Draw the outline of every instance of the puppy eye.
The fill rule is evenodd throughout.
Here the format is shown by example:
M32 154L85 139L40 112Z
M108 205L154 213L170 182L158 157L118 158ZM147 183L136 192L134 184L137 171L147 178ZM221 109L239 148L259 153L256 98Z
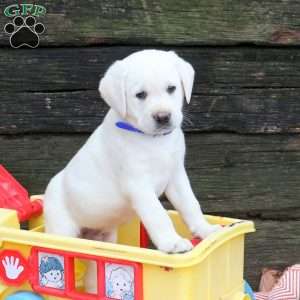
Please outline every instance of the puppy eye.
M167 91L170 95L171 94L176 90L176 86L168 86Z
M136 97L141 100L145 100L147 96L147 93L144 91L138 93L137 92Z

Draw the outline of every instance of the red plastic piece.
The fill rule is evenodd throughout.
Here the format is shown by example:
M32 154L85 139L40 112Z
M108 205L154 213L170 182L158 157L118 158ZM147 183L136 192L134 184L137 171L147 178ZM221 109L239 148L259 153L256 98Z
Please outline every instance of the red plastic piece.
M191 241L192 245L195 246L199 244L202 240L201 238L193 238Z
M75 300L111 300L115 299L106 296L105 277L105 263L109 263L128 266L133 268L134 272L134 300L143 300L143 279L142 264L134 262L116 259L107 258L79 253L77 253L38 247L33 247L31 253L30 264L32 268L30 282L34 291L45 295L51 295L59 297L68 298ZM59 256L64 258L64 288L62 289L41 286L39 282L39 253ZM84 293L76 290L75 283L75 272L74 263L75 259L81 259L95 261L97 264L97 272L98 290L97 294Z
M8 285L18 286L22 284L23 284L24 281L29 279L29 272L30 272L27 260L24 258L20 252L13 250L5 250L1 252L0 257L0 274L1 280L5 282Z
M61 251L57 251L50 249L45 248L33 247L31 252L30 261L30 265L32 266L31 275L30 281L32 286L32 289L37 292L56 296L59 297L66 297L67 295L66 291L69 289L70 283L70 275L69 273L71 269L71 267L67 258L66 260L66 255ZM63 289L59 289L47 287L44 287L40 286L39 281L40 277L39 262L39 252L46 253L50 256L51 254L56 255L60 255L64 257L64 263L63 267L64 271L64 275L65 281L64 279L65 286Z
M18 217L21 222L28 220L33 216L40 215L43 210L42 200L36 200L32 202L30 201L28 191L1 165L0 164L0 207L3 208L12 209L17 211Z
M143 248L147 248L149 244L149 237L145 227L144 226L142 222L140 222L140 247Z

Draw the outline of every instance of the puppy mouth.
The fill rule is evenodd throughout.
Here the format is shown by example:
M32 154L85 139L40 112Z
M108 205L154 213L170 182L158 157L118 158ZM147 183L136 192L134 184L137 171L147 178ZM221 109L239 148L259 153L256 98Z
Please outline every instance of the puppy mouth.
M143 132L148 135L152 135L156 136L161 135L166 135L174 131L176 128L181 126L181 124L178 125L173 123L174 122L171 122L167 124L152 124L152 126L143 126L143 124L132 125L134 126Z
M167 134L172 132L175 128L175 126L174 126L170 124L171 125L167 125L157 126L155 130L154 129L154 134Z

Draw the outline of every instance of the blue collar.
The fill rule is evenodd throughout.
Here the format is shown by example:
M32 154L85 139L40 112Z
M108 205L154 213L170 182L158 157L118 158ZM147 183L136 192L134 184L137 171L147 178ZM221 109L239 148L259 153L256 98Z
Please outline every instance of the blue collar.
M130 131L139 133L144 134L145 134L145 133L137 128L136 128L130 124L125 122L119 121L120 122L116 122L115 125L119 128Z
M138 133L142 134L146 134L146 133L139 129L126 122L120 121L116 122L115 124L117 127L122 129L125 130ZM172 131L168 132L167 132L161 135L167 135L171 133ZM158 135L152 135L155 136L160 136Z

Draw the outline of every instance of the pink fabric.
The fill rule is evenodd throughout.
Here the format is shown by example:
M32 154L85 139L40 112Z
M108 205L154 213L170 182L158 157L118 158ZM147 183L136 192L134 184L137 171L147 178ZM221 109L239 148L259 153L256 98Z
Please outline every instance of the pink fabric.
M268 268L264 268L262 271L262 273L259 288L259 292L270 292L276 284L280 278L283 272L278 270Z
M286 269L283 274L278 281L274 286L271 291L267 292L266 291L262 292L255 293L256 300L300 300L300 264L294 265Z
M259 293L255 293L255 300L269 300L268 293L262 292L257 292Z

